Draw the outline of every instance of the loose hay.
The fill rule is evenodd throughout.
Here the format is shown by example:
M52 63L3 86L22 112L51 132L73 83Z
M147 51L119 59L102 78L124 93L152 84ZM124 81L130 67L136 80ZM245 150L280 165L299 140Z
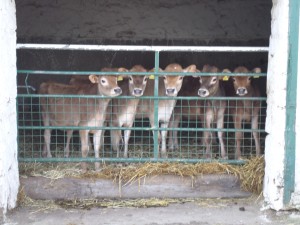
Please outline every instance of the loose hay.
M248 161L245 165L241 167L240 177L241 181L241 186L244 190L252 192L256 194L261 194L263 185L264 173L265 164L263 155L260 157L255 157Z
M20 163L20 175L24 177L29 176L42 176L54 180L67 177L98 179L102 178L106 179L110 179L119 184L120 189L125 186L134 182L140 182L140 180L151 176L162 175L169 175L188 176L193 180L196 176L200 176L206 174L231 174L241 179L241 188L259 195L262 191L264 172L264 156L260 157L255 157L247 161L245 165L232 165L218 162L190 164L184 163L170 163L166 162L162 163L151 163L131 164L127 165L121 164L103 164L100 172L96 172L91 170L85 173L81 172L79 163ZM96 205L98 207L118 207L124 203L124 201L103 201L93 199L82 202L82 200L57 201L55 205L59 205L62 207L66 208L72 203L72 207L85 208ZM171 200L159 199L151 199L141 200L126 200L127 207L150 207L168 205ZM22 204L32 204L30 200L23 196ZM38 205L39 203L34 200L34 204ZM52 204L49 203L53 208Z

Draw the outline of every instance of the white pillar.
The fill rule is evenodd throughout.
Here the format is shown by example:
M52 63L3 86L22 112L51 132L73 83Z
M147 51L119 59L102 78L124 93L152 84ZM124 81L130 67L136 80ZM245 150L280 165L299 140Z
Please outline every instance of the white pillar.
M267 82L267 88L268 104L266 124L266 131L268 134L266 138L265 149L265 155L266 165L265 169L264 190L265 203L269 207L276 210L284 209L283 199L284 177L285 130L286 112L286 83L288 67L288 34L289 12L289 1L285 0L273 0L271 28L268 69Z
M16 203L19 185L19 181L17 157L17 129L16 106L16 96L17 92L16 81L16 9L14 0L0 0L0 66L1 70L0 81L0 224L1 222L1 212L5 213L7 209L10 209L16 206Z

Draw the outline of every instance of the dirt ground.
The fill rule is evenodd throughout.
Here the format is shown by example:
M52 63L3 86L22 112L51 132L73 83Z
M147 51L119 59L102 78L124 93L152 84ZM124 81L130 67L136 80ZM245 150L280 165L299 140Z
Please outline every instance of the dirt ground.
M137 208L133 207L122 207L118 206L109 208L69 209L44 205L44 207L30 206L22 206L8 212L4 225L37 225L41 224L46 225L84 225L107 224L154 225L162 224L169 225L181 224L198 225L263 225L267 224L278 225L300 225L300 212L294 211L276 212L272 210L263 209L263 204L253 197L245 199L196 199L192 201L184 203L171 203L164 207Z

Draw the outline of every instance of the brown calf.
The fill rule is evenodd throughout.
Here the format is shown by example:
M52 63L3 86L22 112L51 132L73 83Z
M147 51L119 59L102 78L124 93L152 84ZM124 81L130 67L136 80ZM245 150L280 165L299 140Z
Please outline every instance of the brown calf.
M46 97L41 99L42 115L44 126L81 126L102 127L104 123L106 111L110 98L101 98L97 99L87 98L78 99L80 98ZM87 85L86 88L79 87L75 85L65 85L53 83L42 83L39 92L41 94L96 94L102 96L107 96L112 97L120 95L122 92L121 88L117 85L117 76L107 76L103 75L99 76L91 75L89 77L91 83L98 84L96 85ZM100 142L102 134L102 130L85 129L79 131L81 144L82 157L87 157L89 148L88 143L88 134L93 132L93 140L95 152L95 158L99 158ZM51 157L50 147L51 129L46 128L44 134L45 143L44 146L44 153L47 157ZM82 169L86 171L86 163L82 163ZM95 163L96 169L99 169L99 163Z
M183 80L183 76L165 75L159 78L158 96L165 96L176 97L181 88ZM157 116L162 128L168 128L169 122L174 108L176 104L176 99L168 100L158 100L158 114ZM151 127L155 127L154 114L155 113L154 100L152 99L145 99L142 101L140 101L137 110L136 118L149 118ZM196 65L191 65L184 69L179 64L173 63L167 66L163 72L196 72ZM165 158L167 157L166 146L166 142L167 130L161 130L161 137L159 134L159 142L161 142L161 157ZM154 96L154 80L149 80L146 88L143 96Z
M145 90L148 79L148 75L129 75L128 77L124 76L124 81L118 83L122 89L122 96L132 96L136 98L124 99L114 99L111 101L112 105L111 126L116 127L126 127L131 128L135 119L136 111L139 101L139 97L143 95ZM121 130L111 130L111 142L113 149L117 151L117 157L119 157L120 142L122 138ZM128 144L130 136L131 130L124 130L124 157L127 158L128 156ZM136 65L130 69L130 72L148 72L142 65Z
M177 128L179 127L179 123L181 119L187 119L192 120L201 121L206 129L210 129L216 120L218 129L223 129L224 123L224 115L226 107L226 102L222 100L203 100L202 98L209 97L223 97L225 94L222 86L219 80L224 77L218 76L194 76L194 78L186 78L189 82L184 85L179 94L181 96L194 96L199 95L201 98L196 100L186 100L178 101L174 110L173 115L173 120L171 120L170 127ZM206 147L206 158L211 158L211 144L214 139L214 133L206 130L204 132L204 136L203 141ZM171 132L169 132L169 148L171 149L178 148L178 140L177 135L178 131L174 130ZM223 131L219 131L218 134L219 140L221 147L221 154L222 158L226 158L226 154L225 147L223 139ZM211 73L219 72L218 68L213 66L205 65L203 68L202 72ZM201 72L198 69L197 72Z
M229 111L233 118L234 125L235 129L242 129L242 121L251 122L251 128L254 130L258 130L258 125L259 113L261 105L260 101L256 100L237 100L239 101L230 102L229 107ZM258 87L251 85L251 76L232 76L235 91L238 96L245 97L261 97ZM242 132L237 130L235 134L236 144L236 151L235 155L236 159L241 159L241 144ZM260 68L256 68L250 71L245 67L241 66L235 69L233 73L249 73L251 72L258 73L262 72ZM253 131L253 135L255 142L256 151L256 155L260 155L261 151L260 146L260 141L259 134L257 131ZM227 69L225 69L224 72L231 72Z
M224 126L224 117L226 106L226 101L222 100L217 100L211 99L205 101L205 128L208 129L212 128L212 124L216 121L217 124L218 134L219 143L221 148L221 154L222 158L227 158L226 154L225 147L223 139L223 131L221 130ZM223 87L219 81L224 78L222 76L199 76L200 87L198 91L198 95L203 98L210 97L225 97L225 92ZM211 145L213 138L212 132L206 130L204 133L204 142L206 146L206 155L208 158L211 157ZM217 67L208 65L204 65L202 72L211 73L215 73L220 72Z

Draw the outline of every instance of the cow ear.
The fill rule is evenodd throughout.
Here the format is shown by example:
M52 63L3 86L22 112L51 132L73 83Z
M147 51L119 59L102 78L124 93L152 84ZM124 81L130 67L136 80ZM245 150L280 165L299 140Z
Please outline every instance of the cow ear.
M255 73L261 73L261 68L257 67L253 69L252 72ZM252 77L254 78L259 78L259 76L257 75L255 76Z
M226 68L225 70L224 68L222 72L225 73L233 73L228 69Z
M155 70L155 68L152 68L152 69L147 72L154 72ZM159 72L164 72L163 69L159 68Z
M129 70L125 68L121 67L119 69L118 67L118 72L128 72Z
M202 72L198 69L197 68L195 72L200 73ZM193 75L194 78L200 78L200 76Z
M255 73L261 73L261 68L257 67L253 69L252 72Z
M155 79L155 78L154 74L150 74L149 77L149 79ZM148 70L148 72L154 72L155 70L155 68L150 69L152 70ZM163 69L159 68L159 70L158 68L159 72L164 72Z
M118 81L122 81L123 79L127 79L130 77L128 75L122 74L123 75L118 75L117 79ZM125 68L121 67L120 68L119 67L117 71L120 72L129 72L129 70Z
M196 72L197 70L196 65L192 64L191 65L187 67L184 69L183 68L183 72Z
M228 81L229 80L229 76L225 75L226 76L220 76L220 80L221 79L224 81ZM225 73L231 73L231 71L230 70L226 68L225 70L224 68L222 72Z
M93 83L98 83L99 79L97 75L89 75L89 80Z

